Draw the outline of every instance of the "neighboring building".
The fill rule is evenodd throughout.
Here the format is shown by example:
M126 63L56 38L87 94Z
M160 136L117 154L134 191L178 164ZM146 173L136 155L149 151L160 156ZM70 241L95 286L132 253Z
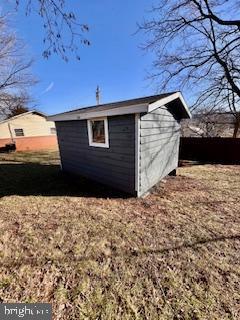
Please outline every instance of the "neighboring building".
M200 113L193 115L193 119L183 120L181 124L181 135L184 137L233 137L234 128L234 124L235 118L233 114L229 112L214 112L210 113Z
M56 122L57 133L61 159L62 170L80 175L135 195L140 196L147 192L154 185L178 166L179 143L180 137L180 120L184 118L190 118L190 112L180 92L172 93L153 96L95 106L76 110L48 117L48 119Z
M2 121L0 121L0 147L3 147L7 144L12 143L16 143L16 151L36 150L57 148L57 144L56 131L54 122L50 122L46 120L46 117L43 113L35 111L29 111Z

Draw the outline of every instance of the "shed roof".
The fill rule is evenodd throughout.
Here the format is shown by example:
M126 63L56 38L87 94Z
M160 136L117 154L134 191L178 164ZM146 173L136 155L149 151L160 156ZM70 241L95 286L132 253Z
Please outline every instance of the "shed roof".
M53 115L48 117L48 120L55 121L62 121L77 120L88 119L98 117L119 115L126 114L130 114L144 112L150 112L164 105L171 105L171 108L178 114L180 118L190 118L191 116L190 112L185 101L180 92L172 92L156 95L150 96L115 102L104 104L85 107L66 112Z

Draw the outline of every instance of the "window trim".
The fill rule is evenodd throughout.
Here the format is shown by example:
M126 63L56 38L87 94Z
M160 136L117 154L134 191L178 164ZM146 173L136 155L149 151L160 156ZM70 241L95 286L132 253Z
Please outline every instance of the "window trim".
M108 125L108 121L107 117L103 117L101 118L96 118L88 119L87 122L88 134L89 146L95 147L108 148L109 148L109 138ZM93 121L104 121L104 129L105 139L105 143L101 143L93 142L92 126L91 123Z
M25 136L24 131L24 129L22 128L14 128L14 131L15 137L24 137ZM16 133L17 130L21 130L22 134L20 134L20 135Z
M50 134L52 135L56 135L56 127L50 127ZM55 132L52 132L53 131Z

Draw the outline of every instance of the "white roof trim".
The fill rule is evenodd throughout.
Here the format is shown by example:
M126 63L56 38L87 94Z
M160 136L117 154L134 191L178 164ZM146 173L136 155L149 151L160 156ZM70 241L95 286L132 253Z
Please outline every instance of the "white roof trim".
M188 107L181 93L179 92L177 92L171 95L161 99L153 103L149 104L147 113L148 112L151 112L160 107L165 105L170 102L176 99L180 99L183 105L185 110L189 117L190 118L192 117Z
M123 107L114 107L111 109L104 110L98 111L91 111L87 112L87 111L83 113L79 112L81 109L75 112L68 113L56 115L51 116L47 117L47 120L52 121L61 121L78 120L82 120L102 117L111 116L128 114L132 114L144 112L148 112L148 104L141 104L139 105L135 105Z
M0 121L0 124L11 121L13 120L21 117L32 113L36 113L44 117L45 117L47 116L43 113L35 110L30 110L32 111L28 111L12 117L4 120Z
M94 118L102 117L119 115L132 114L150 112L176 99L180 99L183 106L186 111L187 115L191 118L191 114L183 97L179 91L166 97L158 100L155 102L149 104L147 103L134 105L117 107L113 107L108 109L97 111L91 110L91 108L87 109L83 112L81 109L74 111L64 113L50 116L46 117L48 121L63 121L80 120L84 120Z

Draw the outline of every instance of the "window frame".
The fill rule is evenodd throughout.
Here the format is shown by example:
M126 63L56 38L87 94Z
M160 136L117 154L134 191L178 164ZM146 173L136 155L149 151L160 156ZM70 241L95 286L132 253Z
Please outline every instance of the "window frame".
M109 138L108 121L107 117L103 117L101 118L97 118L87 119L88 137L89 142L89 146L94 147L109 148ZM91 122L94 121L104 121L104 129L105 143L101 143L93 142L93 137L92 126Z
M50 127L50 134L52 135L56 135L56 127ZM52 132L53 131L55 132Z
M24 129L22 128L14 128L14 131L15 137L24 137L25 136L24 131ZM16 133L17 130L21 130L22 134L20 134L20 135Z

